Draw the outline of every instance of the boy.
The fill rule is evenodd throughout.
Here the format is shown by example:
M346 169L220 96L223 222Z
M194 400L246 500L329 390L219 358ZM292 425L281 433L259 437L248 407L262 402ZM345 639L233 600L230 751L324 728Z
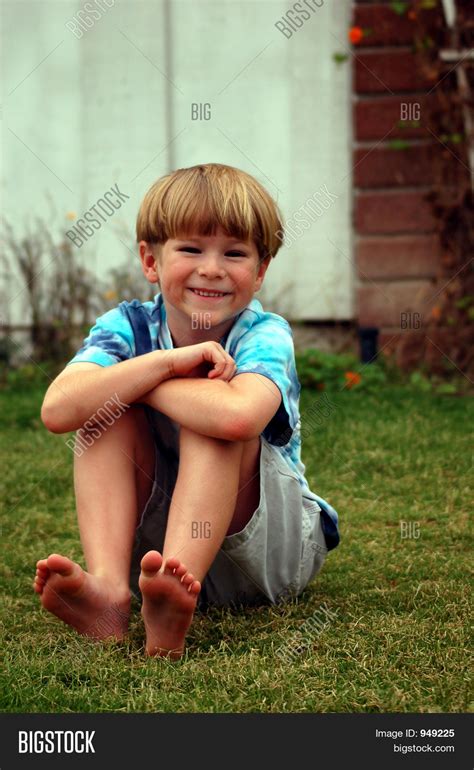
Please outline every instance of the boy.
M137 219L137 237L143 272L147 280L160 286L154 302L124 302L98 319L78 353L49 387L42 408L42 423L55 434L77 430L74 471L77 513L87 572L66 557L54 554L38 562L34 585L44 607L83 634L96 638L122 638L127 633L131 586L141 591L147 654L180 657L197 602L200 606L275 602L284 595L299 594L321 568L327 551L338 544L337 512L308 488L300 455L298 398L300 389L295 367L291 326L279 315L264 312L254 293L260 289L270 262L279 250L283 228L276 203L256 180L242 171L221 164L206 164L176 171L155 182L143 200ZM110 407L104 410L104 403L119 405L110 422Z

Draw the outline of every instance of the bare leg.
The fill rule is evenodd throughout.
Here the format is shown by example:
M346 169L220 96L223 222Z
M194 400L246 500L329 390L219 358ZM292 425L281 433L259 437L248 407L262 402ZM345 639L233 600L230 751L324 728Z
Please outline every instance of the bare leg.
M186 563L198 580L203 580L217 553L226 534L243 528L257 507L259 498L259 438L249 442L231 442L204 436L180 427L180 462L178 476L170 507L163 555L165 560L173 555Z
M143 556L140 586L143 596L142 612L147 634L147 654L169 654L178 658L184 647L184 639L192 619L200 586L220 547L225 536L242 529L251 517L259 502L259 468L260 438L247 442L230 442L203 436L180 426L180 456L178 476L169 510L163 557L154 550Z
M144 410L139 407L132 407L91 447L80 457L75 458L75 486L78 520L87 568L91 574L107 576L108 580L121 587L128 586L132 547L138 518L151 492L154 476L155 452L153 439Z
M80 456L75 456L74 470L77 512L87 571L66 557L54 554L38 562L34 587L44 607L81 633L96 638L116 637L121 639L127 630L130 603L129 574L132 548L137 519L151 491L154 474L154 445L143 408L133 406L111 426Z

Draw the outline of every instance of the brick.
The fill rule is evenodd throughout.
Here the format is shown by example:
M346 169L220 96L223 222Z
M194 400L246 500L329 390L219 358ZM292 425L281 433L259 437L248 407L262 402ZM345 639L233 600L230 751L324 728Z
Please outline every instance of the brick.
M391 7L377 4L373 4L369 6L359 6L355 9L354 18L354 25L370 32L363 37L363 45L373 46L380 45L409 45L413 43L418 29L417 22L410 19L406 13L400 15L394 12ZM442 15L437 8L423 11L418 14L428 34L434 35L436 28L443 23Z
M441 253L441 246L437 234L430 235L393 236L383 237L362 237L357 240L355 247L355 257L359 277L364 280L371 279L434 278L440 265Z
M428 321L434 300L432 298L436 291L434 282L427 280L412 280L408 281L396 281L380 282L376 284L372 282L364 283L357 288L357 318L360 326L393 327L400 333L407 331L418 330L418 326Z
M371 188L371 187L425 185L430 184L433 180L433 157L437 152L437 147L430 145L417 145L398 150L384 147L374 148L362 148L355 150L353 155L354 183L356 187Z
M443 174L449 174L450 185L457 185L461 184L466 174L466 167L467 161L464 156L463 147L457 145L456 156L445 149L440 142L428 144L407 146L402 149L395 149L381 145L377 148L360 148L354 151L354 183L356 187L365 188L430 185L436 183L436 174L440 173L440 161L443 165Z
M381 234L417 232L427 232L435 230L435 220L430 203L425 199L426 193L420 191L396 192L397 193L385 192L357 193L355 199L355 224L358 234Z
M365 52L356 53L355 68L355 92L360 93L383 93L401 91L414 91L428 89L436 84L436 80L430 79L421 71L419 58L410 51L389 51L385 52Z
M355 136L356 140L360 141L384 138L390 131L390 138L427 138L431 136L425 126L429 124L429 117L434 99L421 94L411 96L389 97L377 96L373 98L356 102L353 107L353 116ZM417 127L410 124L419 116L421 126ZM402 115L406 115L411 120L402 120Z

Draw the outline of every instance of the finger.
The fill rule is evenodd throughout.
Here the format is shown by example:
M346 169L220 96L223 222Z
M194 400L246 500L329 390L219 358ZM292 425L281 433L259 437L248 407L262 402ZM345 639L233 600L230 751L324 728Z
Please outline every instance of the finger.
M215 365L216 362L222 359L222 355L218 349L214 345L207 343L202 350L203 359Z
M224 371L225 362L221 360L222 361L212 361L213 365L213 367L208 373L208 377L211 378L215 379L221 376L223 369Z
M226 365L225 369L223 373L223 377L228 381L233 377L236 370L236 368L235 361L231 358L230 358Z
M212 370L209 374L213 379L228 380L230 375L229 374L229 365L227 361L223 361Z

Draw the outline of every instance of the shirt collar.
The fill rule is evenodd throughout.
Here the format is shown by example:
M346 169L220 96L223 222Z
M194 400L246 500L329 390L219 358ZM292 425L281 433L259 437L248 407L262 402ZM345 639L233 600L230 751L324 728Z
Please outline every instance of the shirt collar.
M159 331L158 340L160 349L175 349L167 320L166 309L161 292L154 297L155 305L153 313L157 314L159 321ZM225 335L219 341L222 347L226 348L226 344L230 342L230 339L234 337L237 330L238 322L247 316L252 316L251 310L258 314L262 312L263 309L259 300L253 298L247 307L242 310L240 314L236 317L233 324Z

